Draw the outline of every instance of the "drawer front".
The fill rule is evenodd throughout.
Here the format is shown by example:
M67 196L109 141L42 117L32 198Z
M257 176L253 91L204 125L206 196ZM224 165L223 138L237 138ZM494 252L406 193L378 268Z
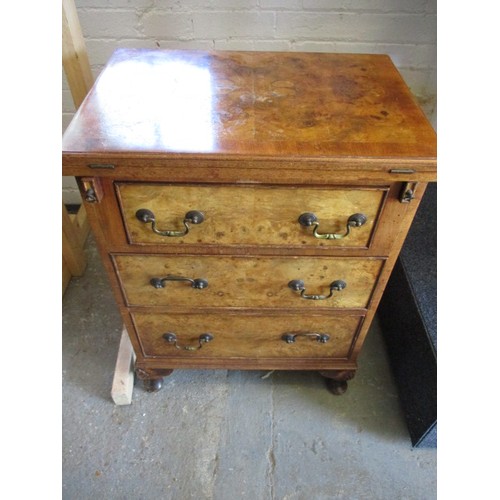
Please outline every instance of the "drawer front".
M303 247L318 246L368 248L387 190L382 188L328 188L240 186L209 186L118 183L117 190L128 237L130 243L163 245L182 244L235 245L281 245ZM299 216L307 213L315 215L319 224L316 230L317 235L336 235L334 239L321 239L313 236L314 224L307 226L299 224ZM183 234L186 230L183 222L190 211L200 211L205 219L197 224L188 222L187 234ZM153 231L152 222L144 222L144 209L154 216L156 231L173 231L182 235L170 236L160 235ZM353 216L347 237L348 219ZM304 223L311 223L311 218L304 217ZM355 220L362 224L354 228ZM361 218L355 214L363 214Z
M134 313L132 316L145 357L204 358L329 358L348 359L352 345L362 320L361 316L346 316L336 317L321 315L295 316L287 315L261 315L257 316L230 314L156 314ZM208 342L200 341L200 337L207 334L213 338Z
M114 255L114 261L128 306L230 307L281 308L367 308L384 262L384 259L370 258L283 257L217 256L156 256ZM289 284L294 281L303 281L303 291Z

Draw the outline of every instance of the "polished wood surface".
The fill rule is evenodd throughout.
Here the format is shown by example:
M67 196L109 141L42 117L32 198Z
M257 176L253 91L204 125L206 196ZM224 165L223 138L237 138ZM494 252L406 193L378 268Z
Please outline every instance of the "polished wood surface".
M249 253L264 255L271 255L348 256L385 256L392 250L394 241L398 237L402 206L399 200L399 194L402 187L399 182L382 188L378 185L372 186L365 182L366 186L378 189L388 189L384 202L371 237L369 247L349 247L333 245L312 246L304 245L292 247L282 243L275 245L260 245L258 241L254 245L246 244L222 245L202 245L195 241L190 243L174 244L162 244L163 238L159 238L159 243L137 244L131 244L117 194L119 182L115 182L112 177L99 177L103 195L101 202L94 204L86 202L85 207L88 214L96 222L92 225L94 232L101 232L99 239L104 238L107 252L116 253L163 254L222 255L245 255ZM325 184L324 189L336 189L342 186L337 185L329 186ZM194 230L200 229L205 223L194 227ZM344 188L353 189L353 185L349 184ZM175 183L181 186L185 183Z
M144 356L182 358L186 359L207 358L236 358L240 357L255 358L327 358L331 360L337 358L348 359L355 334L361 321L361 316L343 316L339 317L307 315L294 316L288 315L260 315L212 314L151 314L135 313L133 316ZM178 349L163 338L164 333L176 333L179 347L198 347L198 337L204 333L211 333L215 339L195 351ZM281 337L287 333L318 333L330 335L330 339L324 344L308 337L298 337L294 343L288 344Z
M242 245L249 244L291 246L368 247L387 190L374 188L321 188L293 187L231 186L158 185L152 184L125 183L117 185L130 243L172 245L195 243L217 245ZM151 224L145 224L137 219L136 212L143 207L154 213L159 229L183 229L182 221L189 210L199 210L205 215L205 221L198 225L192 225L188 234L182 237L167 237L156 234L151 230ZM320 223L319 232L345 234L348 217L361 211L368 219L362 227L354 228L346 238L331 240L318 239L313 236L311 227L307 228L300 225L297 219L305 212L314 212Z
M110 282L135 351L137 373L156 387L161 377L176 368L319 370L345 389L347 376L355 375L358 359L377 306L428 182L436 179L436 136L387 56L373 55L173 51L120 49L114 54L69 127L63 140L63 173L77 176L81 191L90 182L100 186L100 200L85 205ZM180 230L186 211L201 210L206 219L182 237L163 237L153 233L150 225L138 221L134 213L142 207L154 212L159 229ZM319 233L341 233L350 215L363 212L369 220L365 226L352 229L348 238L337 240L316 240L311 229L298 225L298 217L305 212L315 212L320 222ZM330 282L343 279L348 287L325 300L305 300L287 286L292 279L304 280L307 295L328 295ZM208 279L209 287L197 290L184 282L167 282L162 290L151 287L150 278L171 275ZM331 334L331 340L323 345L306 336L289 345L280 338L287 330ZM210 332L215 338L198 350L177 349L161 336L174 331L181 346L196 347L199 334ZM401 192L408 181L416 188L411 203L401 203Z
M384 262L382 259L316 258L293 257L283 258L265 258L257 256L236 257L198 256L115 256L114 260L128 305L151 306L217 307L280 308L367 308ZM345 289L333 292L332 297L322 300L305 299L288 287L289 281L298 279L305 281L306 294L329 295L331 282L342 279L347 285ZM165 282L164 288L156 289L149 283L152 278L162 278L169 275L208 280L208 288L196 289L187 282Z
M63 150L67 152L90 154L97 152L148 155L156 152L166 157L178 155L200 158L213 155L227 157L317 158L343 156L390 158L401 156L416 158L435 158L436 141L435 134L388 56L382 55L291 53L174 51L131 49L117 49L64 135Z

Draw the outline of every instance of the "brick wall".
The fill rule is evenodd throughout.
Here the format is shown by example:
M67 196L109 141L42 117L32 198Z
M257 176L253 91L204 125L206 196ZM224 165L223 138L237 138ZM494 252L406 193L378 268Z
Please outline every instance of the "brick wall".
M97 76L113 51L117 47L210 49L223 50L252 50L381 53L389 54L433 123L436 119L436 0L75 0L94 76ZM63 131L72 118L74 109L67 83L63 77L62 106ZM63 200L67 203L79 203L79 196L73 179L63 179Z

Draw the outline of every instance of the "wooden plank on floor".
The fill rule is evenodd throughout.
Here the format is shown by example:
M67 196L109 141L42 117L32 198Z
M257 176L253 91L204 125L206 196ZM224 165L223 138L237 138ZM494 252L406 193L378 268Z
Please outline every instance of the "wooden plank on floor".
M115 369L111 392L112 399L116 405L131 405L134 382L134 373L135 355L127 331L124 325L122 332Z
M76 214L69 214L71 220L74 226L75 230L77 234L78 242L82 248L85 244L88 236L90 232L90 226L88 222L87 215L85 209L82 204Z
M86 267L87 261L83 247L80 242L81 240L78 230L70 218L63 204L62 211L62 242L63 258L70 271L72 276L82 276Z
M62 293L64 296L64 293L71 279L71 273L69 268L65 261L64 256L63 254L62 259Z

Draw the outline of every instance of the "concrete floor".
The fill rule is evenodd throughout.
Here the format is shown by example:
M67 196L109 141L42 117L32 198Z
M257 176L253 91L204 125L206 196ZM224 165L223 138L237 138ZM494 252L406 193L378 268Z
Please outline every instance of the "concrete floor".
M436 449L412 449L378 327L374 324L359 360L359 369L346 394L334 397L327 391L320 375L310 372L275 372L263 380L264 371L178 370L165 379L163 389L153 394L145 392L140 381L136 381L132 405L114 406L110 392L122 324L94 244L90 237L87 247L89 262L85 277L72 279L63 300L63 500L126 499L302 500L350 499L427 500L436 498Z

